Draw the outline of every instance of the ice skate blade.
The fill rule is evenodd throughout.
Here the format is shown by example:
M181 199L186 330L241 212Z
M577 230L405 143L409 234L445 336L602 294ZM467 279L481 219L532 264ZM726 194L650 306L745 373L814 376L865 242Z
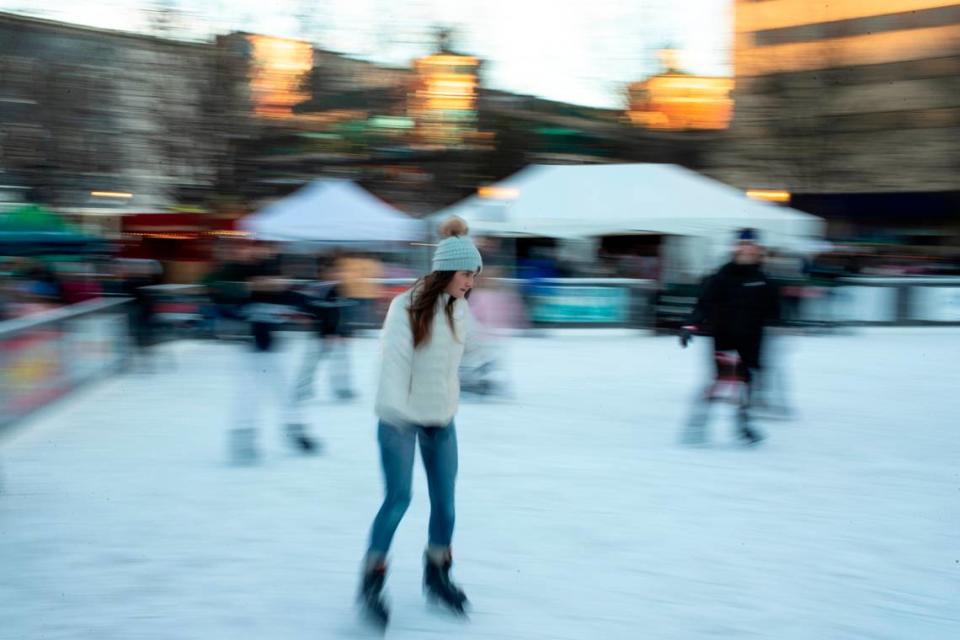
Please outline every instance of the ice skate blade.
M357 608L357 616L364 629L369 632L374 633L379 636L385 635L389 625L389 614L385 617L381 617L375 612L370 610L362 603L358 603Z
M443 602L436 596L427 593L426 598L426 606L428 610L439 615L452 619L465 621L469 620L470 605L468 600L460 607L456 607Z

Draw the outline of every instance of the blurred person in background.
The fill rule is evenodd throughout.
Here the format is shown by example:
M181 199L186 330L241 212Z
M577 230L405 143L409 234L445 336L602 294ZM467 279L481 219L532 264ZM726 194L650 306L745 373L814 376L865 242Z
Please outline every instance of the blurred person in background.
M248 241L238 248L234 261L225 264L207 280L221 304L233 310L246 324L249 335L242 348L229 440L230 459L236 464L253 464L259 459L256 439L262 402L270 396L282 407L287 440L298 450L307 454L315 453L319 444L308 432L292 390L287 384L280 361L278 332L282 327L296 302L291 293L291 281L282 277L277 249L268 243Z
M128 330L133 344L136 357L146 366L150 365L152 358L152 349L156 342L154 322L155 310L155 301L147 287L159 284L162 280L162 267L156 261L140 260L122 260L115 263L113 268L118 282L118 293L131 299L128 309Z
M12 275L12 266L5 263L0 256L0 322L13 317L13 309L12 304L14 297L13 291L14 291Z
M241 314L242 305L246 298L245 276L255 258L249 240L243 239L226 239L218 247L216 264L200 281L207 291L213 310L213 333L217 338L234 337L247 334L247 326Z
M380 261L373 257L355 253L342 255L336 262L337 279L341 282L343 295L353 303L348 313L348 320L351 330L371 328L375 323L375 307L382 294L382 286L376 280L383 277L383 267Z
M53 270L41 262L26 258L21 258L11 266L10 281L7 288L9 299L7 312L10 317L20 317L53 309L63 304L63 294L61 282Z
M17 276L21 283L20 289L23 294L35 301L54 305L65 303L63 281L52 268L38 261L26 261L24 268Z
M511 387L506 338L511 330L525 328L527 320L522 298L514 287L503 279L500 267L486 267L482 281L478 278L477 286L471 291L470 308L476 323L476 347L468 358L464 358L460 372L462 390L482 396L509 396Z
M743 228L739 233L732 260L707 279L697 302L680 334L681 346L686 347L694 333L706 333L713 336L713 350L716 375L699 400L683 435L683 441L688 444L699 444L706 440L705 432L710 405L719 398L718 392L730 382L737 393L737 434L747 445L762 441L763 435L749 424L749 412L754 382L762 366L765 328L779 318L779 303L777 290L762 270L763 248L759 245L756 230Z
M296 382L296 402L307 400L314 396L314 382L316 371L321 361L327 357L330 361L330 379L333 392L338 399L345 400L356 397L352 385L349 353L345 342L349 334L347 315L351 302L342 296L340 284L336 281L336 272L329 261L322 261L318 266L318 281L301 288L298 292L301 299L299 306L311 317L313 330L307 340L308 344Z
M69 305L76 304L100 297L103 293L102 285L97 279L93 265L81 262L79 263L63 263L58 270L61 274L61 296L64 303Z
M432 259L432 272L393 300L386 315L382 336L382 358L376 408L379 419L378 440L386 495L373 523L364 565L359 598L364 614L379 627L385 627L390 616L382 595L387 569L387 554L396 530L410 503L415 449L418 439L427 480L431 507L428 542L424 557L424 590L429 598L462 615L468 599L450 577L452 562L451 544L455 517L454 491L458 465L457 441L454 420L459 398L458 366L465 352L472 350L474 331L467 297L483 264L479 252L467 236L467 225L461 218L450 218L441 227L441 240Z

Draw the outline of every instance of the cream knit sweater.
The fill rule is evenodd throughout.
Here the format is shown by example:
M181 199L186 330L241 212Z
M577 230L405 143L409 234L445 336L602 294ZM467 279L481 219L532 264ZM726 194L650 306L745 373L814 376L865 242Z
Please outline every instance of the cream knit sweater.
M443 308L451 296L445 293L439 297L429 340L417 349L413 348L413 335L408 309L413 290L409 290L392 301L385 319L381 337L381 367L375 409L377 416L385 422L394 426L415 425L434 427L447 426L452 420L457 410L459 397L459 367L465 351L472 351L475 347L473 319L466 299L457 300L454 305L454 331L452 331Z

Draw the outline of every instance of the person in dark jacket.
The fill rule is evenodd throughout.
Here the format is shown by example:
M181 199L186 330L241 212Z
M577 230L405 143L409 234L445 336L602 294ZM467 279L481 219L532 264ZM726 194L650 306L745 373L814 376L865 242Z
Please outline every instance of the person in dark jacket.
M248 342L241 351L241 361L237 368L238 382L234 411L231 421L229 444L231 461L240 464L252 464L259 458L256 442L261 406L268 395L272 395L274 400L282 409L287 439L298 451L308 454L317 452L318 442L307 433L307 426L284 375L279 350L278 332L282 329L296 301L291 292L291 282L283 277L275 248L267 243L247 243L239 249L237 259L223 266L209 281L215 300L244 322L249 329Z
M319 265L318 274L319 280L297 291L300 297L299 306L312 319L314 331L309 341L296 382L296 401L303 401L312 398L316 371L321 361L326 358L330 359L330 376L332 389L337 399L346 400L356 397L351 385L350 362L346 341L350 334L348 313L353 302L344 296L333 264L324 262Z
M162 280L162 269L158 263L140 260L119 262L116 266L119 283L118 293L131 298L131 302L128 306L128 326L137 358L142 366L148 368L152 367L152 349L157 341L157 333L155 323L155 314L156 308L154 296L150 292L149 287L160 284Z
M738 435L748 443L760 442L762 435L748 424L752 384L762 366L765 328L779 317L779 297L776 288L768 279L762 269L763 248L758 244L756 232L750 228L739 231L733 259L705 281L701 295L680 335L681 346L686 347L695 332L713 336L716 379L706 390L685 435L685 441L694 443L703 441L710 402L717 399L717 391L723 382L735 382L738 390Z

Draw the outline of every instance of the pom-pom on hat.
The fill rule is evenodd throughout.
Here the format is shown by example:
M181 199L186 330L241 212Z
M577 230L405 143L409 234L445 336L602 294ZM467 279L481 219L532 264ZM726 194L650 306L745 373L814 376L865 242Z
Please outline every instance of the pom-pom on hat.
M433 258L432 265L432 271L479 271L482 267L482 258L474 243L466 236L469 230L466 222L461 218L454 216L444 221L439 228L440 235L444 238L438 245Z

